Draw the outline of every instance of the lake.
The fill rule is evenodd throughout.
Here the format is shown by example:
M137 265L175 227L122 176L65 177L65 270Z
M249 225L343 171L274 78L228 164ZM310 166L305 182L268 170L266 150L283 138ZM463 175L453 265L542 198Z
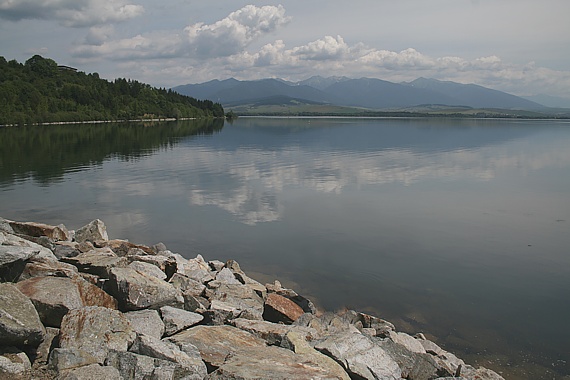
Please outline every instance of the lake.
M190 258L200 253L208 260L236 259L247 273L265 283L275 279L313 299L318 306L332 310L347 307L372 313L395 323L398 330L423 333L470 363L489 366L511 379L561 379L570 373L570 216L570 125L569 121L448 119L240 118L233 123L189 121L158 124L65 125L19 128L0 128L0 217L65 225L74 230L98 217L106 223L110 237L151 245L163 241L169 249Z

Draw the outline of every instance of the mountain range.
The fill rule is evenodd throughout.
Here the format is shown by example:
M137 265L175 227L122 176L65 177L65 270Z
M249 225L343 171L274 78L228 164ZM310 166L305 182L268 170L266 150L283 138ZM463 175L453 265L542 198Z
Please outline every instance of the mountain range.
M316 104L363 108L376 110L389 109L398 109L428 105L442 105L454 107L530 110L540 111L546 109L544 105L518 96L472 84L466 84L422 78L409 82L396 83L373 78L352 79L345 77L327 77L315 76L302 81L292 82L274 78L248 81L242 81L232 78L224 80L215 80L198 84L187 84L171 88L176 92L200 99L209 99L229 108L249 104L274 104L292 101L297 103Z

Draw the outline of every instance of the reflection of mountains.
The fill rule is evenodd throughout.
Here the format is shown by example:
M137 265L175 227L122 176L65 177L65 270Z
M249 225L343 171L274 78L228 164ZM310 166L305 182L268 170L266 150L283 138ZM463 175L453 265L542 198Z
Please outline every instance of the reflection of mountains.
M74 171L82 167L98 165L108 158L114 156L127 160L151 154L161 148L173 145L181 138L199 134L212 134L223 128L223 120L188 120L184 121L147 124L137 123L116 123L85 125L59 125L5 128L0 129L0 184L7 183L30 176L41 183L48 183L59 180L67 171Z
M533 122L509 121L478 119L429 118L423 119L417 118L401 119L333 118L252 118L241 117L236 124L240 127L239 132L233 133L230 139L217 139L212 142L213 146L229 150L241 148L245 146L255 149L266 149L267 145L274 149L285 149L292 144L308 149L320 149L324 147L340 151L368 152L389 149L412 149L417 152L441 151L461 148L470 149L517 139L540 132L540 124ZM323 139L317 139L313 136L327 137Z
M426 134L432 137L423 141L417 140L418 147L393 145L383 149L349 149L353 140L341 137L346 131L345 127L334 130L325 138L322 131L310 137L306 134L316 132L311 128L303 133L292 133L290 137L298 140L296 145L287 136L287 127L273 133L265 128L257 130L253 134L245 133L250 139L243 138L244 132L227 129L221 137L210 142L223 145L215 147L210 146L195 150L186 150L186 162L200 162L201 172L217 179L208 186L195 186L189 196L189 203L196 205L214 205L236 216L246 225L279 220L284 209L284 188L296 188L320 193L337 194L358 190L366 186L393 184L406 186L430 180L475 181L487 181L513 170L525 172L540 169L566 166L570 164L567 134L560 139L549 137L523 138L537 130L536 124L533 128L510 129L506 132L488 129L487 133L461 129L457 136L469 141L469 136L480 134L480 141L488 141L487 145L465 148L448 136L449 128L436 133L432 130ZM260 133L272 136L272 144L251 141ZM386 133L385 140L394 141L395 136ZM360 127L351 133L361 133L369 137ZM288 142L276 143L277 135ZM340 147L323 146L323 144L334 145L336 140ZM372 140L368 146L380 145ZM439 150L433 147L437 141L440 146Z

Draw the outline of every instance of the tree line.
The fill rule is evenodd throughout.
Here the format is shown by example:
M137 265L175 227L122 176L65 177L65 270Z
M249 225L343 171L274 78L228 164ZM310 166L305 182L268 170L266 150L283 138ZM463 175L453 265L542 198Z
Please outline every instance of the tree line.
M65 66L59 66L54 60L36 54L23 64L14 60L8 61L0 55L0 125L19 124L17 125L57 122L75 122L99 120L124 120L158 118L213 118L224 117L223 105L207 100L200 100L174 92L170 89L158 88L134 80L119 78L112 81L102 80L96 72L88 74Z

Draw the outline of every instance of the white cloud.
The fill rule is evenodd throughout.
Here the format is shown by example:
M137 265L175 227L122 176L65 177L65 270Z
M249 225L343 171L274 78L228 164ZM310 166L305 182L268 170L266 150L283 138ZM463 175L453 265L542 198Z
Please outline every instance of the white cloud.
M20 0L16 1L12 0L0 0L0 18L16 21L27 19L56 20L64 26L75 27L83 27L97 25L112 22L118 22L127 20L141 15L144 11L144 6L133 4L127 4L121 0Z
M306 45L292 49L291 53L299 58L309 60L320 60L341 59L347 55L350 49L341 36L334 37L330 36L325 36L324 38L311 42Z
M187 36L189 46L193 53L200 57L212 57L227 56L235 54L241 51L262 34L271 33L280 26L285 24L290 20L285 15L285 10L282 5L276 6L268 6L258 7L251 5L247 5L241 9L232 13L225 18L210 25L199 23L186 27L184 30Z

